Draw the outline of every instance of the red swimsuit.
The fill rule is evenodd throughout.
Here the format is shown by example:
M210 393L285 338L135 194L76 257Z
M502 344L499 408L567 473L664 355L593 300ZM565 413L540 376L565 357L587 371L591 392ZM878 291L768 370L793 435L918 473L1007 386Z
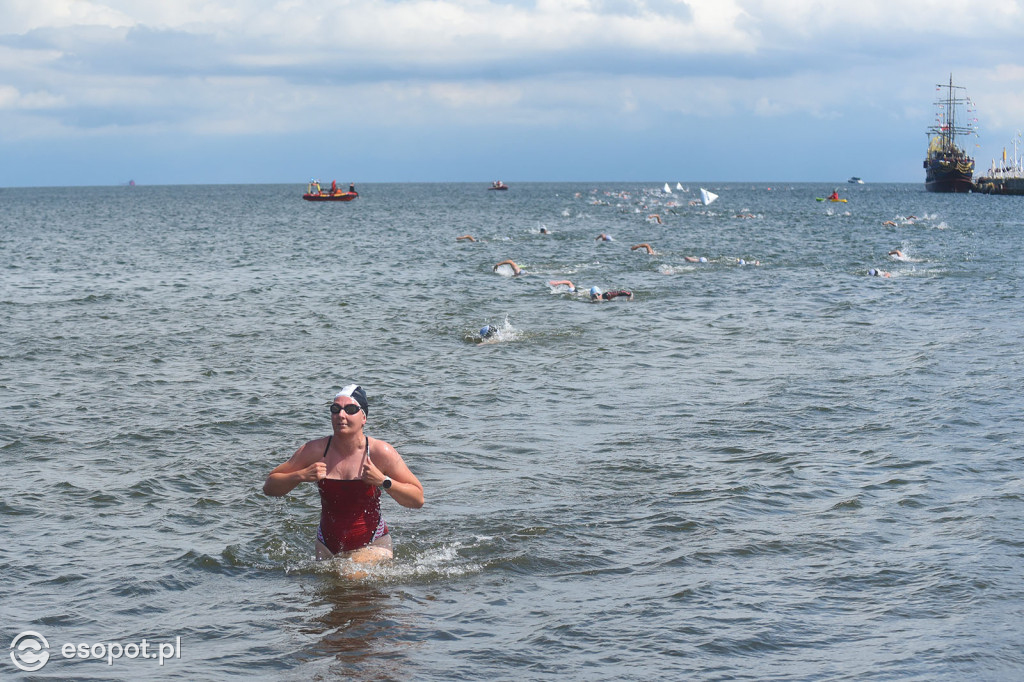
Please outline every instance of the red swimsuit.
M325 479L317 481L322 503L321 519L316 538L335 554L365 547L389 532L380 512L380 489L359 479ZM329 438L324 453L325 458L330 446L331 438ZM366 457L369 457L369 445L367 437Z

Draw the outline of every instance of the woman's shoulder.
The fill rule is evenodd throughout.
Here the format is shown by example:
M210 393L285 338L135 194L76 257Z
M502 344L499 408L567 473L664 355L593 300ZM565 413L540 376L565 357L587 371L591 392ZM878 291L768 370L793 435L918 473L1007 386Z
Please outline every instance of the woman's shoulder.
M332 436L325 436L308 441L299 448L297 455L305 459L315 459L324 455Z
M367 440L369 444L369 449L372 456L378 457L387 457L397 455L397 452L391 444L381 439L367 436Z

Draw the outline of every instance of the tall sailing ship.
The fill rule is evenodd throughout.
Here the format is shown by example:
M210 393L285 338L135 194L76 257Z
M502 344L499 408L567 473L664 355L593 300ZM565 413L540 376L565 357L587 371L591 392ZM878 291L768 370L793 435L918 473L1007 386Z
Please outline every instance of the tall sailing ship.
M945 90L945 95L936 101L937 113L936 123L927 130L930 137L928 153L923 165L926 170L926 189L932 192L959 193L972 191L975 162L957 143L957 138L976 133L976 119L970 118L972 102L965 94L959 93L966 88L954 85L951 74L948 85L936 84L937 91ZM959 112L965 108L967 115Z

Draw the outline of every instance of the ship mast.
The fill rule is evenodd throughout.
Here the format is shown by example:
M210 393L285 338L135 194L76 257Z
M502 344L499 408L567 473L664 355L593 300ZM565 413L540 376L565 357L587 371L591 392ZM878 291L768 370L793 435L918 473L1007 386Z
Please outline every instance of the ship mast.
M1014 160L1013 171L1017 173L1022 172L1022 159L1018 155L1018 140L1021 135L1019 130L1017 134L1014 138Z
M931 126L928 130L928 135L939 135L941 151L963 155L964 152L956 147L955 141L957 136L971 134L975 129L971 126L957 126L956 121L956 109L958 105L965 105L969 102L966 97L957 97L956 90L966 90L965 86L954 86L951 73L948 84L936 84L937 89L946 89L945 99L937 100L934 104L945 112L944 121L941 113L936 125Z

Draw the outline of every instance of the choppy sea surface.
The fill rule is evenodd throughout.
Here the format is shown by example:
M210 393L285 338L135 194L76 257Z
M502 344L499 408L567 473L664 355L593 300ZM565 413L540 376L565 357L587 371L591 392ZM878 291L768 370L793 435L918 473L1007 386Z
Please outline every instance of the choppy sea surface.
M1024 673L1024 456L1021 254L1024 198L927 194L920 184L839 186L848 203L819 202L832 184L685 183L668 194L658 183L515 184L505 193L474 184L375 184L348 205L301 202L302 186L188 186L0 190L0 555L2 642L13 655L49 653L45 666L29 674L5 657L0 675L55 679L381 679L1018 680ZM312 560L319 499L310 484L274 500L260 490L266 474L305 441L330 433L327 403L341 385L360 383L369 395L368 434L391 442L424 484L427 505L417 511L383 500L396 548L394 561L361 579L346 578L343 563ZM549 280L635 293L600 305ZM45 638L48 648L23 648L26 630ZM493 265L507 258L523 268L518 278ZM720 195L708 207L697 201L701 185ZM488 323L500 331L484 344L477 334Z

